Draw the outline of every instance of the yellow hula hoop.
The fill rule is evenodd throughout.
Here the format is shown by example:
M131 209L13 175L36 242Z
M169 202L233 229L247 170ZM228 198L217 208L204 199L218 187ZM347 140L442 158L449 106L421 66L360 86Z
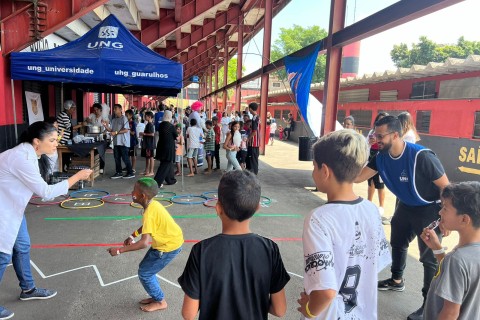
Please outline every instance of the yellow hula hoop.
M162 204L165 208L167 208L173 205L173 201L169 200L170 199L160 198L154 197L153 199L158 202ZM140 209L143 209L143 207L137 203L131 202L130 205L132 207ZM167 203L169 204L165 205L161 202L169 202Z
M104 203L104 201L100 199L86 198L71 198L66 200L65 200L60 203L60 206L65 209L72 209L76 210L83 209L87 209L96 208L102 206ZM93 201L97 201L101 202L97 205L91 206L73 207L66 207L64 204L64 203L74 201L80 201L85 200Z

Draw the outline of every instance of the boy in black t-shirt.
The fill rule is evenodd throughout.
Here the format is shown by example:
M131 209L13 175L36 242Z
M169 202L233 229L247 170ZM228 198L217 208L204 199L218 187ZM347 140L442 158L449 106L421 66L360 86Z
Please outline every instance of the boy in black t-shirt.
M202 241L194 245L192 249L184 271L178 281L185 293L182 311L183 319L194 319L200 310L199 320L230 319L268 319L268 313L281 317L286 313L286 301L284 288L290 277L284 267L278 247L273 241L250 232L250 219L259 207L261 188L257 179L254 174L248 171L235 170L224 174L219 184L216 211L222 222L222 233L211 238Z

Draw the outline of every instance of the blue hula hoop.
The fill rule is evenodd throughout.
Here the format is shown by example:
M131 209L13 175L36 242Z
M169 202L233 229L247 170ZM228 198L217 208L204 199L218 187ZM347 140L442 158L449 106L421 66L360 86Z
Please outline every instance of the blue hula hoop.
M201 196L207 199L207 200L212 199L216 199L218 198L218 192L217 190L212 190L214 191L208 191L201 194ZM212 197L208 195L213 194L217 195L217 196L213 197Z

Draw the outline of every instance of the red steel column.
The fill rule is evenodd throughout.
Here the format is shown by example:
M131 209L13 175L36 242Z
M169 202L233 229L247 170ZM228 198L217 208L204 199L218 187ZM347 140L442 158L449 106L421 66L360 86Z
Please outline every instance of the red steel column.
M228 39L226 36L224 44L224 64L223 62L224 76L223 86L224 88L227 84L228 78ZM227 112L227 90L223 90L223 111Z
M215 91L218 90L219 86L218 83L218 73L219 69L218 62L218 55L217 58L215 61ZM215 108L217 108L220 112L220 108L218 106L218 98L217 94L214 95L215 103Z
M238 30L237 53L237 80L241 78L242 77L243 59L243 31L244 27L243 14L242 14L237 18L239 19L238 24ZM239 111L241 110L241 84L236 85L236 97L235 102L236 106L236 110Z
M213 66L210 64L208 71L209 75L209 89L208 93L209 95L212 91L213 93ZM213 114L211 114L213 110L212 107L212 103L213 97L211 96L209 96L208 101L208 107L209 111L207 115L208 119L211 119L212 115Z
M266 123L267 105L268 99L269 73L263 73L262 69L261 82L260 105L260 134L260 154L265 155L265 145ZM262 68L270 64L271 38L272 25L273 11L273 0L266 0L265 3L264 26L264 35L262 61Z
M344 27L346 7L347 0L331 0L329 33L327 39L327 51L326 72L326 76L324 88L323 107L324 105L323 112L321 134L322 136L327 133L333 131L335 128L337 109L341 65L342 57L342 47L332 47L333 34L343 29Z

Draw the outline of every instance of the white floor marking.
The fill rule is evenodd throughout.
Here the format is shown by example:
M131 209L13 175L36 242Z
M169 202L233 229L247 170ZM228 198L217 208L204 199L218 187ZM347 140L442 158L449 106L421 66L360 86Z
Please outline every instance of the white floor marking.
M295 273L291 272L286 271L288 272L286 273L288 273L299 278L303 279L304 277Z

